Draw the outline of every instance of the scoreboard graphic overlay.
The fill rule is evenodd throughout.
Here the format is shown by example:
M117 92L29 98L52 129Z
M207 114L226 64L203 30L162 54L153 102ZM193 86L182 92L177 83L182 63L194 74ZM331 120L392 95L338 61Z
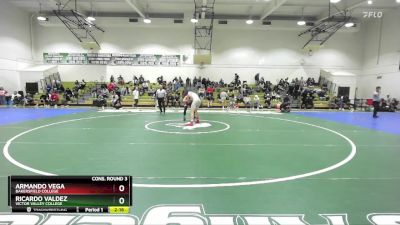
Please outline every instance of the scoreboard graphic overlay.
M129 208L132 204L131 176L8 176L9 186L9 199L8 204L11 208L13 212L52 213L111 213L120 214L129 213Z

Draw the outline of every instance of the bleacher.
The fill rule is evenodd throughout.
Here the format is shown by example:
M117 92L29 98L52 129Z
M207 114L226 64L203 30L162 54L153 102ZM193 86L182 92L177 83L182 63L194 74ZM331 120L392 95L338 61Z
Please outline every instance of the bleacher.
M107 83L90 82L86 82L86 86L84 90L79 93L79 97L74 99L70 102L66 103L62 101L64 98L63 94L60 94L60 99L59 105L82 106L93 106L93 102L96 98L91 95L92 89L98 85ZM149 96L148 92L140 96L138 107L155 107L156 103L153 96ZM219 98L218 94L222 91L228 91L227 87L223 88L216 88L213 95L214 99L212 106L214 108L222 108L222 103L218 100ZM314 109L329 109L329 101L324 100L320 100L317 98L315 98L314 103ZM130 92L130 95L122 96L122 107L132 107L133 103L133 98ZM263 92L257 92L250 95L251 99L254 99L254 95L258 95L260 100L259 102L261 106L265 107L265 101ZM65 81L62 83L65 89L70 88L72 91L75 86L75 82ZM295 99L292 103L292 108L300 108L300 101ZM282 103L277 99L271 101L271 107L275 108L277 104ZM155 90L160 86L155 83L150 83L150 89ZM202 108L207 107L208 100L205 97L202 101ZM35 101L40 102L40 94L36 94L34 97ZM107 105L111 107L111 101L112 101L109 97L107 100ZM237 105L241 108L245 107L245 103L240 103ZM182 96L183 88L182 86L179 90ZM129 84L130 89L133 89L133 84ZM247 85L251 88L254 88L255 85ZM225 104L227 105L230 101L228 99ZM237 89L235 92L238 93Z

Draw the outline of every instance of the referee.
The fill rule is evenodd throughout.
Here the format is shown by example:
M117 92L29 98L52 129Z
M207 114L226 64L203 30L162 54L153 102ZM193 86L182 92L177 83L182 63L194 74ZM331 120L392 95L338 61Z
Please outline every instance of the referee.
M156 92L156 94L155 94L158 101L158 105L160 110L160 114L162 114L163 111L165 115L165 106L166 90L162 87L164 86L160 86L160 87Z
M373 114L373 118L378 118L377 114L379 109L381 99L380 98L381 87L377 85L376 90L373 94L373 105L374 109Z

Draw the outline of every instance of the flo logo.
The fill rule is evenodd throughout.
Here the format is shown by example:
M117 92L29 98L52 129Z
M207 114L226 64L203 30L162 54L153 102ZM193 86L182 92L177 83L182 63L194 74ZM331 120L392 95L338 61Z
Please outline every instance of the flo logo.
M363 18L382 18L383 16L383 12L370 11L368 12L363 12Z
M170 126L178 128L182 128L184 130L193 130L199 128L205 128L213 126L209 123L196 123L192 125L194 126L188 126L188 123L167 123L166 126Z
M212 214L206 213L202 205L158 205L150 208L145 212L141 219L134 215L121 215L77 214L22 214L0 213L0 224L15 225L73 225L96 224L119 225L166 225L170 224L183 225L237 225L241 224L252 225L349 225L355 224L374 225L395 225L400 223L400 213L373 213L366 215L362 221L349 223L349 217L347 213L335 214L318 214L320 222L317 223L306 220L306 215L302 214Z
M156 121L148 123L144 126L147 130L160 133L171 134L190 134L205 134L222 132L226 131L230 129L230 125L222 121L202 120L201 123L196 123L192 126L188 126L188 124L181 121L175 120L164 120L160 121Z

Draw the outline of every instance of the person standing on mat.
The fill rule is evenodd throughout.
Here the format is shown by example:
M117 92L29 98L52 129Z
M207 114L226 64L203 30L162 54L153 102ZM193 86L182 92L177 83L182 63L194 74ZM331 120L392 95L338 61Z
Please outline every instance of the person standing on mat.
M381 99L380 98L381 87L377 85L376 90L373 94L373 105L374 109L373 114L373 118L378 118L377 113L378 113Z
M166 90L162 87L164 86L160 86L160 87L156 92L156 96L158 103L158 104L160 111L160 115L163 111L165 115L165 106Z
M191 105L190 99L188 98L185 99L185 97L183 101L184 106L183 117L183 121L186 121L187 108L188 110L189 105Z
M200 108L201 104L201 100L199 96L195 93L190 91L186 93L185 92L184 103L188 103L191 102L191 120L189 124L186 125L188 126L193 126L194 122L199 123L200 123L198 109ZM196 122L195 120L196 117Z

